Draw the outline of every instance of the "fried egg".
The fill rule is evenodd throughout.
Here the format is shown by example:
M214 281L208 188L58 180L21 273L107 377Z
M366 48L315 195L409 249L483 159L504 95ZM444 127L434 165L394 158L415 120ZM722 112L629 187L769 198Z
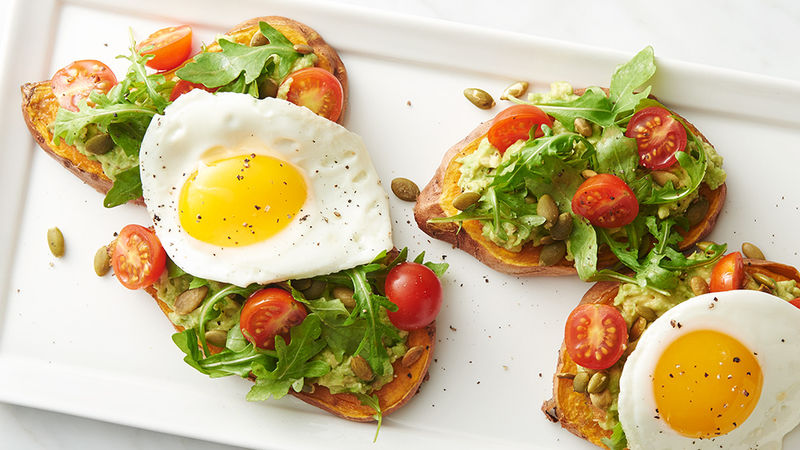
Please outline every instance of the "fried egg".
M800 422L800 357L796 350L800 344L800 309L777 297L757 291L738 290L702 295L686 301L669 310L649 326L625 364L620 381L619 418L631 449L720 449L781 448L783 437Z
M170 258L183 270L196 276L241 286L323 275L369 262L382 251L392 248L391 229L387 195L381 184L361 138L337 124L315 114L309 110L278 99L258 100L247 95L194 90L180 97L166 109L164 115L154 117L144 137L140 152L140 170L144 200L155 225L155 231Z

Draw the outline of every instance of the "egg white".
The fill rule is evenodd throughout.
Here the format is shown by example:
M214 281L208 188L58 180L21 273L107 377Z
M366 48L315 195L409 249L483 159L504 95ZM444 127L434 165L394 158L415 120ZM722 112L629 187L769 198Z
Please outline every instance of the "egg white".
M620 381L619 418L631 449L720 449L781 448L783 437L800 423L800 357L797 351L800 340L800 310L783 299L761 292L749 290L737 290L725 292L705 294L686 301L669 310L648 327L624 365ZM763 373L763 385L759 399L753 411L745 421L729 433L710 439L689 438L674 431L656 412L652 378L657 363L664 349L678 337L695 330L716 330L735 338L754 353Z
M140 153L140 169L144 200L155 225L155 231L171 260L187 273L200 277L242 286L327 274L369 262L382 251L393 248L387 195L381 184L361 138L337 124L314 114L309 110L278 99L270 98L259 100L248 95L229 93L212 94L201 90L194 90L180 97L166 109L164 115L154 117L143 140ZM217 153L269 155L290 163L300 170L307 182L307 200L288 226L268 240L242 247L224 247L208 244L192 237L181 227L178 210L180 189L210 151Z

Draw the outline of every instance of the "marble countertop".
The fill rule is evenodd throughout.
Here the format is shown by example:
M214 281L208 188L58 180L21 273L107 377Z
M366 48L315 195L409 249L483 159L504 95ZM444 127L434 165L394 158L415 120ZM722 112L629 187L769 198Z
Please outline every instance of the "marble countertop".
M658 56L787 79L800 80L800 58L796 58L800 32L800 3L789 0L737 1L710 0L705 2L676 0L666 6L634 1L595 2L590 0L567 2L532 0L457 1L451 0L334 0L340 3L506 30L591 46L610 48L632 53L649 44L653 45ZM0 447L18 449L151 449L200 449L233 448L216 444L24 407L0 404ZM10 2L4 0L0 6L0 29L8 30ZM4 34L0 51L13 43L13 38Z

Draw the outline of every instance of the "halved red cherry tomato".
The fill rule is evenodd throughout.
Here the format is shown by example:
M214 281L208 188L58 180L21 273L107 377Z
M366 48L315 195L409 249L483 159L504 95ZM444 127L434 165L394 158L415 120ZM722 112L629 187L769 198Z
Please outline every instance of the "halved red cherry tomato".
M89 97L90 93L95 90L106 93L117 84L117 80L112 70L100 61L92 60L80 60L72 63L56 72L51 79L52 88L60 106L71 111L78 111L80 101Z
M128 289L138 289L151 285L160 277L164 270L166 262L166 254L158 238L152 230L138 225L132 224L124 227L115 241L111 259L114 272L119 281Z
M499 150L501 154L505 152L507 148L519 140L528 140L531 129L536 126L535 137L543 136L541 125L547 125L552 127L552 122L545 112L533 105L514 105L499 113L495 118L491 127L488 132L487 138L492 145Z
M670 167L677 161L675 156L676 152L684 151L687 143L687 135L684 126L672 117L672 113L664 108L655 106L642 109L633 115L628 125L625 135L636 140L640 157L640 164L647 168L660 170Z
M565 341L567 353L578 364L588 369L599 370L608 368L618 361L625 349L625 345L628 339L627 325L619 310L612 306L603 304L590 303L577 306L572 312L567 319L565 327Z
M273 350L275 346L275 338L278 334L283 337L288 345L290 329L302 323L307 315L305 307L299 302L295 300L289 292L279 288L265 288L254 293L248 298L242 309L240 317L240 328L246 339L258 347Z
M800 308L800 298L796 298L796 299L790 301L789 303L790 303L796 307Z
M170 70L180 65L183 61L187 59L191 51L192 43L192 30L190 26L185 25L174 27L168 27L157 31L152 34L145 40L138 44L137 49L143 55L153 55L155 56L146 62L147 66L157 70Z
M285 84L290 83L286 99L292 103L306 107L317 114L335 122L339 119L343 108L344 95L342 86L338 79L331 73L323 69L315 67L309 67L293 73L282 83L281 88L285 89Z
M217 88L209 88L202 84L198 83L194 83L181 79L179 79L175 85L170 95L170 102L172 102L182 95L192 90L196 89L200 89L204 90L208 92L216 92Z
M589 178L581 184L572 199L572 208L573 212L586 218L592 225L604 228L620 227L631 223L639 213L639 204L632 190L623 180L613 174L599 174Z
M398 310L394 312L388 312L389 319L397 328L408 331L422 328L433 322L441 309L442 297L442 289L440 281L432 270L421 264L410 262L405 262L394 267L389 271L385 283L385 292L389 300L398 306Z
M741 289L744 279L744 267L742 254L738 252L734 252L727 255L718 261L713 267L709 287L711 292L717 292Z

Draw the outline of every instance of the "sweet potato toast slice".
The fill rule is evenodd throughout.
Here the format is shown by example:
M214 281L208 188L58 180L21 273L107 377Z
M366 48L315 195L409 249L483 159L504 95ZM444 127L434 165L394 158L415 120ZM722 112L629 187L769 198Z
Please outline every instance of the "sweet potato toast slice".
M598 446L606 448L601 439L611 437L611 430L605 430L598 425L597 421L602 421L605 417L605 412L592 404L587 394L574 392L572 380L568 378L561 378L556 374L565 373L576 374L577 366L566 351L566 347L563 342L560 350L555 374L553 378L553 398L544 402L541 409L549 420L560 423L562 427L574 434L589 441ZM756 273L764 274L778 281L793 280L800 282L800 272L794 267L779 263L762 260L744 259L745 272L751 276ZM612 304L620 286L619 282L599 282L590 288L581 299L580 304L591 303Z
M104 196L112 186L112 182L104 173L100 163L90 159L59 139L58 143L53 142L52 128L59 106L49 79L44 81L27 83L21 86L23 116L33 137L41 148L79 178ZM258 22L265 21L282 33L294 44L303 44L311 46L318 57L316 66L332 72L341 83L344 91L344 100L343 113L346 108L348 90L346 69L335 50L315 31L306 25L288 18L277 16L267 16L250 19L235 26L226 34L229 39L241 44L248 44L253 35L258 31ZM207 51L220 51L219 45L215 42L208 46ZM169 78L174 76L174 71L164 74ZM136 199L134 203L143 204L142 199Z
M539 266L539 257L541 248L528 243L518 252L513 252L498 246L482 235L482 224L476 220L463 221L460 231L457 223L430 223L430 219L456 215L459 211L451 205L453 201L462 192L458 185L461 164L457 160L476 151L481 141L486 135L492 123L488 121L480 125L461 141L452 146L445 154L432 179L421 192L414 209L415 220L422 231L435 238L445 241L470 254L486 265L500 272L521 276L546 276L575 275L576 271L572 263L564 259L553 266ZM702 221L683 234L684 239L680 244L680 249L688 249L710 233L716 223L726 196L726 184L712 191L703 183L699 193L709 201L708 211ZM598 258L598 267L607 267L616 262L616 257L607 249L601 248ZM691 131L704 141L709 142L694 126L686 121ZM575 94L582 95L583 89L575 89Z
M408 335L407 343L408 349L420 345L423 349L420 357L408 367L404 365L401 358L393 362L394 374L394 379L374 393L378 397L383 416L390 414L406 404L419 390L421 383L427 379L429 367L433 359L433 353L435 345L436 327L435 322L424 328L412 331ZM327 387L317 385L311 393L290 391L290 394L311 405L319 408L345 419L358 422L375 422L373 417L376 413L372 408L361 403L356 395L348 393L331 394ZM172 311L168 305L159 298L155 289L151 286L144 289L152 296L164 314L168 316ZM222 351L219 347L209 346L213 352ZM184 327L172 325L179 332L183 331Z

